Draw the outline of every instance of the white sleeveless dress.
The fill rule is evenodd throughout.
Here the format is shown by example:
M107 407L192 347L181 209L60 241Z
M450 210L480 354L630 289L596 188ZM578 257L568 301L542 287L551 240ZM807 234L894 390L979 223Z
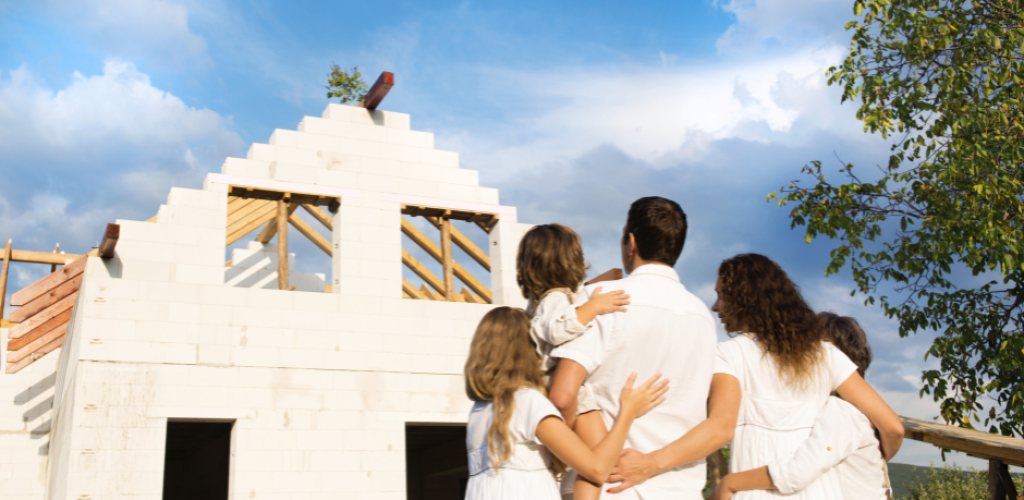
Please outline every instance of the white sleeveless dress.
M781 458L791 457L809 435L819 412L825 405L830 394L850 376L857 368L848 357L828 342L823 342L825 353L823 365L816 376L802 389L789 386L781 381L774 361L762 351L752 334L744 334L718 345L715 372L733 375L738 379L743 392L735 434L730 449L730 472L739 472L760 467ZM783 495L777 491L757 490L740 492L735 495L736 500L786 499L843 500L840 480L833 469L815 480L805 489L789 495Z
M551 471L552 466L550 453L536 436L536 428L545 417L554 416L561 419L559 411L541 392L531 389L521 389L515 393L515 405L509 424L509 428L513 449L511 457L496 469L491 464L488 447L488 432L494 417L493 402L476 402L470 412L467 427L467 446L470 478L467 487L465 500L560 500L559 487Z

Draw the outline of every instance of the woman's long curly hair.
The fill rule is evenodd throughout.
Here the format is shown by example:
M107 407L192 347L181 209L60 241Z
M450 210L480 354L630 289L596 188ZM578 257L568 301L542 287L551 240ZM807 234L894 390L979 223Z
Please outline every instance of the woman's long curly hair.
M535 226L526 232L519 244L516 266L518 284L525 299L538 301L547 291L557 288L569 288L574 294L586 278L587 264L584 258L581 240L575 231L564 225L554 223Z
M530 319L522 309L507 307L497 307L488 312L480 322L473 337L465 369L466 394L471 401L493 401L494 417L488 433L489 453L494 470L512 455L511 437L508 428L515 405L514 395L520 388L534 389L546 394L544 376L539 355L529 334Z
M760 254L742 254L723 261L719 268L718 277L719 312L726 330L731 334L743 331L753 334L758 344L775 362L783 381L803 388L814 377L823 359L824 350L821 343L825 338L821 322L804 300L797 285L793 283L777 263Z

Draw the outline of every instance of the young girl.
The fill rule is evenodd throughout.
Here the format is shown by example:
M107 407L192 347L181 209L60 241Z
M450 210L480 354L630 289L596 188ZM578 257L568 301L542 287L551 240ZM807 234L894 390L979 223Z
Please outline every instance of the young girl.
M891 490L876 431L867 417L851 404L832 396L817 416L811 434L791 457L777 460L758 468L727 475L710 498L717 500L728 500L735 492L758 489L779 491L784 494L791 494L804 489L816 479L833 468L838 476L844 500L885 500L891 498ZM817 314L824 327L825 337L857 366L857 370L863 378L872 359L872 353L865 334L855 319L826 312Z
M587 264L584 259L580 237L571 229L561 224L536 225L526 233L520 243L517 259L517 281L525 298L529 301L527 311L531 318L530 335L536 345L536 350L541 359L541 365L551 381L558 360L549 355L555 347L585 334L595 316L625 310L624 306L629 304L629 296L622 291L600 294L601 288L596 288L589 301L578 305L578 292L586 276ZM594 446L604 437L607 431L598 411L598 406L587 386L583 384L578 395L577 418L571 425L578 435L589 445ZM600 487L575 479L575 500L596 500L600 495ZM562 492L572 491L569 487L573 481L570 477Z
M629 429L634 419L660 404L668 388L666 379L656 383L659 373L634 390L635 373L625 382L620 398L622 412L605 438L592 450L563 422L558 411L545 395L544 373L529 334L530 322L524 310L499 306L484 316L474 335L465 369L466 393L475 403L467 421L467 446L470 477L465 498L469 500L502 500L506 499L559 500L559 489L554 474L552 454L592 482L603 483L620 455Z

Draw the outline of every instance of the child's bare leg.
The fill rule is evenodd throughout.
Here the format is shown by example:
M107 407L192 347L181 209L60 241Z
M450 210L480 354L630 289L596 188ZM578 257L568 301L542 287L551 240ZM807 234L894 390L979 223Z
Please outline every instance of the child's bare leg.
M584 443L592 449L602 441L608 433L607 429L599 411L592 411L577 416L574 430ZM574 500L599 500L602 485L597 485L589 481L582 476L577 474L574 486Z

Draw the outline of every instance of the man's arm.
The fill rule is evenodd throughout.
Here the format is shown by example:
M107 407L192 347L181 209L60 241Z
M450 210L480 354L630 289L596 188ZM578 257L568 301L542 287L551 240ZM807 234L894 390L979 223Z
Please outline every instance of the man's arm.
M554 379L549 392L549 398L562 415L565 422L570 428L574 426L577 414L577 402L579 389L588 376L585 368L574 360L562 358L558 362Z
M683 436L661 449L646 455L634 450L626 450L609 478L609 482L623 482L618 486L611 489L610 493L616 493L642 483L656 474L706 457L731 441L735 430L742 393L738 379L732 375L717 373L712 378L708 403L708 418L693 428Z

